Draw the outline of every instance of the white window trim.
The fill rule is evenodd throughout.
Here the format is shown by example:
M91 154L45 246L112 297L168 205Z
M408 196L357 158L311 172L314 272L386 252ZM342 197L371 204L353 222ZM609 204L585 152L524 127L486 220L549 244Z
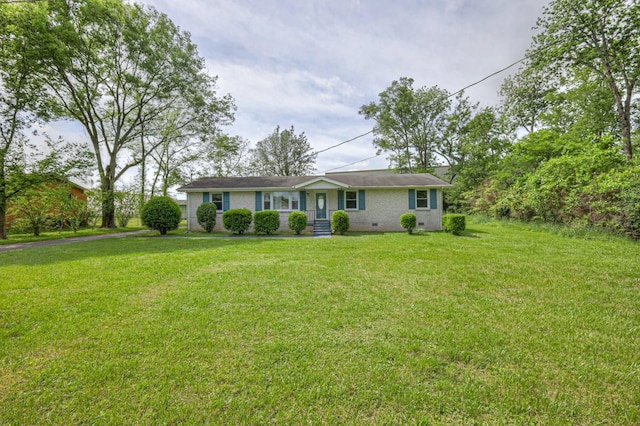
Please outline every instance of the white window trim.
M353 211L358 210L359 210L359 193L356 189L355 191L345 191L344 194L344 204L345 210ZM347 207L347 192L351 192L355 193L355 207Z
M218 209L216 204L216 207L217 213L221 213L223 211L224 203L224 197L223 192L210 192L209 195L209 199L211 203L214 203L213 197L215 193L220 195L220 208Z
M430 193L429 189L416 189L415 192L415 202L416 210L430 210L430 204L429 206L430 200ZM418 197L418 192L421 191L426 192L426 197L424 198L420 198L420 200L426 200L426 207L420 207L418 206L418 202L419 198Z
M262 195L262 210L275 210L281 212L300 211L300 195L298 191L265 191ZM289 194L288 198L289 202L288 208L284 209L275 209L273 205L274 201L273 193L285 193ZM298 195L295 200L298 204L298 208L292 208L294 200L294 194ZM270 207L266 209L265 203L267 194L268 194Z

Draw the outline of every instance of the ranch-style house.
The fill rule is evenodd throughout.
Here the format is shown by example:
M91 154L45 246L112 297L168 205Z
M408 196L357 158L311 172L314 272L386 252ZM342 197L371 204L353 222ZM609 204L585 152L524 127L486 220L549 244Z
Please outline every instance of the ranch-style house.
M412 212L417 216L418 228L433 231L441 230L442 207L443 203L442 190L450 184L430 174L395 174L385 170L368 171L329 173L317 176L225 177L207 177L198 179L178 189L187 194L187 213L188 229L195 231L202 230L196 219L196 210L202 202L212 202L216 204L219 216L215 227L216 231L223 231L221 216L223 212L230 209L245 208L253 212L264 210L278 210L281 216L281 230L287 230L289 213L293 211L306 212L309 226L328 221L335 210L344 210L350 217L350 231L403 231L399 219L404 212Z

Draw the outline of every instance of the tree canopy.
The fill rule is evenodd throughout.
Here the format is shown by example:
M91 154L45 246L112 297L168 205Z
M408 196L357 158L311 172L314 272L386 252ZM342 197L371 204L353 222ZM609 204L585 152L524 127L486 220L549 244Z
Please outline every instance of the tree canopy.
M313 151L304 133L296 134L293 126L289 129L281 130L278 125L272 134L257 143L255 148L250 151L251 160L249 166L250 173L261 176L300 176L312 173L315 169L315 159L317 154Z

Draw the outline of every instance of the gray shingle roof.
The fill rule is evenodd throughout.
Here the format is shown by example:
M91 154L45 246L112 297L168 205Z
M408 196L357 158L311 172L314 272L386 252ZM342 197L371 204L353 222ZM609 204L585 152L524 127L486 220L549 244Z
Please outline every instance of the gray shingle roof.
M195 192L199 190L241 190L264 189L288 189L306 182L325 178L331 181L336 181L355 188L382 188L405 187L449 187L448 183L429 174L384 174L380 175L354 174L342 174L334 173L329 176L298 176L282 177L278 176L264 177L211 177L201 178L179 188L178 191L187 192Z

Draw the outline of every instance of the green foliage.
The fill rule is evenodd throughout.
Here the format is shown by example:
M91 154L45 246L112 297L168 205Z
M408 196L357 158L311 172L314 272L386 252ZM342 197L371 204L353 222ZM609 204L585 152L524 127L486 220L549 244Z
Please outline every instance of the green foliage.
M300 235L303 230L306 229L308 219L306 213L301 211L294 211L289 214L288 221L288 227L298 235Z
M458 235L466 229L466 216L462 214L446 214L442 216L442 226L444 231L453 233L454 235Z
M254 213L253 219L254 223L254 229L256 233L264 233L268 235L278 230L280 226L280 215L278 211L274 210L262 210Z
M331 219L331 227L333 231L338 233L342 235L349 229L350 225L350 219L348 214L343 210L338 210L333 212Z
M40 187L27 190L18 198L12 204L9 210L10 214L16 217L16 227L20 229L28 229L32 232L34 236L39 236L41 232L45 227L54 205L53 198L51 190L42 184Z
M417 219L415 214L410 212L409 212L402 214L400 217L400 223L403 228L407 230L410 235L416 227L417 225Z
M174 200L169 197L163 196L157 196L150 199L143 207L141 211L141 219L144 225L150 229L159 231L161 235L165 235L168 231L177 229L181 220L181 211L179 206Z
M131 186L120 191L114 192L115 212L117 221L119 227L126 228L129 222L138 212L140 196Z
M427 172L435 163L437 146L446 130L447 125L446 116L451 105L448 92L436 86L415 89L413 85L414 79L404 77L394 82L380 94L378 103L373 102L360 107L359 113L367 119L375 120L374 133L374 145L386 152L390 152L390 158L393 166L400 170L408 172Z
M214 228L216 223L217 209L215 203L207 202L202 204L197 208L196 213L197 221L203 228L206 232L211 233Z
M279 125L272 134L257 143L255 148L251 152L251 158L249 166L251 173L260 176L301 176L311 173L315 168L315 160L317 155L309 143L304 133L296 135L293 127L281 131Z
M251 224L252 220L252 215L250 210L246 209L231 209L224 212L222 216L223 224L224 228L233 232L241 235L248 230Z

